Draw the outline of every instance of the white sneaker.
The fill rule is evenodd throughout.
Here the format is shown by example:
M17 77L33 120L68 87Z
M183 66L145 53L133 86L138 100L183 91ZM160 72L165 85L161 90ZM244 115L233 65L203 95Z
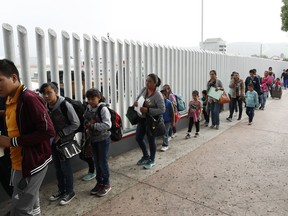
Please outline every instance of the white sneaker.
M191 134L190 133L186 133L188 134L184 137L187 139L191 138Z
M171 138L174 138L178 135L175 133L171 135Z
M162 153L163 152L167 151L169 147L167 146L162 146L161 149Z
M168 139L168 142L171 141L172 138L170 136Z

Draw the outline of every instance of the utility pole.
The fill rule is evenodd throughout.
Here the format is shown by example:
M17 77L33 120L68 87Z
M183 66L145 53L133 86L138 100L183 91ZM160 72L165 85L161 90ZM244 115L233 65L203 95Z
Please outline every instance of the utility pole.
M202 4L201 9L202 10L201 17L201 44L203 44L203 28L204 22L203 24L204 10L204 0L202 0Z

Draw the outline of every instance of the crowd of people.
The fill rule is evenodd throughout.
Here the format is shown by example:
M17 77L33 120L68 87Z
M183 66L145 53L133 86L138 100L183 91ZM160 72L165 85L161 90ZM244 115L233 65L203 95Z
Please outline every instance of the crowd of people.
M53 161L56 173L57 189L49 198L50 201L60 200L60 205L67 205L75 196L71 158L64 157L58 146L73 142L78 127L83 124L83 135L87 144L80 154L80 158L88 163L89 173L82 178L86 181L96 178L95 187L90 190L90 194L101 197L107 195L111 189L108 156L112 123L111 115L101 91L95 88L89 89L86 93L87 107L83 115L83 121L79 118L72 105L66 101L64 97L59 95L58 84L53 82L45 83L41 86L39 95L28 89L20 82L19 73L14 63L4 58L0 63L0 119L0 128L1 132L0 141L0 147L5 150L4 157L0 157L0 180L5 190L12 200L12 206L10 215L40 215L39 189L47 172L48 164ZM248 76L244 81L237 72L232 72L227 88L224 87L215 70L211 70L206 89L201 91L193 89L191 99L188 104L188 129L185 138L188 139L192 137L192 128L194 124L196 128L194 135L195 139L200 136L200 124L202 116L204 117L204 127L220 130L220 113L223 108L217 99L211 96L210 91L212 87L217 92L227 90L230 99L229 106L229 115L226 121L232 121L234 112L238 112L238 121L242 118L243 105L245 104L248 124L252 125L255 109L264 110L269 92L273 88L281 88L281 80L275 78L271 67L261 78L255 69L251 69ZM156 139L157 135L151 125L151 118L163 121L165 129L161 135L163 139L160 151L164 152L169 149L169 141L176 136L176 125L179 118L179 113L176 96L172 91L170 85L165 84L160 91L161 79L155 74L149 74L146 78L146 84L135 100L133 106L140 111L136 131L136 140L142 152L142 157L135 163L147 169L153 168L156 164L155 158L157 151ZM288 84L288 70L283 70L282 76L285 89ZM142 97L143 103L139 103Z

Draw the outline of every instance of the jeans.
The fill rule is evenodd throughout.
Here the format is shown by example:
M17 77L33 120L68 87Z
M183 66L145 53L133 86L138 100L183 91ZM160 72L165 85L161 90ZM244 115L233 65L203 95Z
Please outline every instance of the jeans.
M56 144L52 144L52 157L53 159L56 172L56 175L58 183L58 187L59 191L64 192L68 194L74 192L73 187L73 173L70 161L70 159L60 160L60 156L59 153L56 148Z
M254 107L246 107L246 113L248 116L250 124L253 120L254 114Z
M260 95L261 99L261 107L264 108L265 108L266 100L268 96L268 92L266 91L265 90L261 96Z
M231 102L231 109L229 106L230 110L229 109L230 113L229 118L232 118L233 117L234 109L236 112L237 102L238 104L239 110L239 114L238 119L241 119L243 110L242 105L243 101L242 100L238 95L236 98L231 98L230 104Z
M198 133L200 129L200 121L198 120L195 122L194 123L194 121L193 117L189 117L188 134L189 133L192 131L192 128L194 124L195 123L195 125L196 129L196 133Z
M209 124L209 113L205 110L207 109L203 109L202 113L203 113L205 121L205 123Z
M110 143L110 137L108 137L108 138L102 141L96 142L92 142L93 153L94 157L94 161L96 169L96 177L97 183L107 185L111 184L110 183L110 179L109 181L110 173L108 163L108 154Z
M143 153L143 157L149 157L149 154L147 150L146 143L144 139L146 134L146 119L141 118L138 123L137 125L136 134L136 140ZM147 139L149 144L150 152L150 158L153 162L155 159L157 145L156 147L156 138L152 136L147 135Z
M283 84L285 89L288 87L288 79L284 80Z
M169 132L172 127L172 126L171 122L165 122L165 126L166 132L163 136L163 142L162 146L168 146L168 144Z
M212 125L216 126L214 125L219 125L220 123L219 115L220 111L220 104L218 103L213 101L213 102L210 103L211 114L212 124Z

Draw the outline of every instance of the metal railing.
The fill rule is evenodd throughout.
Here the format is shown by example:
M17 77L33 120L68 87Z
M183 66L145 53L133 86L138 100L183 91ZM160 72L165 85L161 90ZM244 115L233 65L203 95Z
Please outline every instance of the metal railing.
M138 42L101 37L100 42L96 36L84 34L82 40L78 35L74 33L70 36L66 31L61 32L62 46L58 48L57 33L51 29L48 30L48 41L46 35L42 29L37 27L35 30L35 36L37 59L36 68L38 75L38 87L47 81L47 71L50 70L51 80L59 83L59 69L63 70L63 83L65 96L72 97L72 85L75 90L74 95L77 100L83 100L83 88L87 89L94 87L102 90L103 94L111 105L111 108L116 110L121 116L124 122L124 129L130 129L131 126L125 116L126 111L145 84L145 77L150 73L158 74L162 81L163 85L167 83L171 85L173 92L181 95L187 103L191 97L191 91L196 90L201 91L206 88L206 84L209 78L209 71L213 69L217 71L217 75L223 82L227 88L231 72L235 71L239 72L241 77L245 78L251 68L256 68L261 75L268 67L272 67L277 76L279 76L283 68L287 68L287 62L258 58L227 55L206 51L198 51L190 49L154 44L155 45ZM17 31L20 65L18 66L23 82L28 88L32 88L31 79L31 70L29 51L31 46L28 42L27 35L27 31L25 27L18 25ZM5 57L13 61L16 61L14 34L13 27L6 23L2 25ZM85 77L83 83L81 74L84 70ZM49 50L49 56L45 55L47 46ZM74 73L74 81L72 81L71 74L72 70ZM62 58L59 60L59 54Z

